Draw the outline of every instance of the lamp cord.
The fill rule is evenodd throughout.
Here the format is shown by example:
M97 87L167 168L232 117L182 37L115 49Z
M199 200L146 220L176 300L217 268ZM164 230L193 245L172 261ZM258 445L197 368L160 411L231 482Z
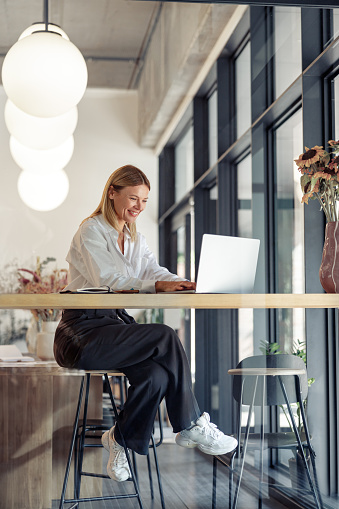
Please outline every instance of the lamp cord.
M44 0L44 19L45 27L45 31L48 31L48 0Z

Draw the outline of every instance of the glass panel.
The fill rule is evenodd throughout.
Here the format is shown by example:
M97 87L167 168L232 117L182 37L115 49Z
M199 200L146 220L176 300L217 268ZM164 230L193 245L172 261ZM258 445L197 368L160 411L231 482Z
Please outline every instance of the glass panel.
M334 80L334 109L335 129L335 133L334 137L336 141L339 137L339 76L337 76Z
M186 253L185 249L186 235L186 229L184 225L177 228L177 275L181 277L181 278L185 278L185 267ZM179 325L177 333L184 346L185 344L185 310L182 309L178 310L174 310L178 313Z
M217 113L217 89L211 95L208 100L208 126L209 158L209 167L216 163L218 156L218 128L217 124L218 120Z
M237 185L238 207L238 236L241 237L252 238L252 173L251 156L249 155L240 162L237 166ZM239 344L239 361L253 354L253 309L239 309L238 314L238 328L239 334L238 338Z
M333 38L335 39L339 34L339 9L335 8L337 9L333 9Z
M274 7L274 25L275 69L275 98L279 97L288 87L301 73L302 68L301 59L301 9L297 7Z
M302 152L302 114L300 109L276 130L275 135L276 163L276 195L275 199L276 211L276 293L304 293L305 289L304 244L304 207L301 203L302 195L300 187L300 175L293 160ZM295 341L305 341L305 311L301 309L286 309L277 311L278 316L277 335L282 351L290 352Z
M193 126L191 126L177 144L175 148L175 201L178 201L193 187L194 179L193 144Z
M252 175L251 156L249 155L240 162L237 166L237 185L238 207L238 236L243 237L252 238Z
M186 231L185 226L180 226L177 230L177 275L182 278L185 278L185 245Z
M251 71L250 48L250 44L248 42L235 61L235 91L236 119L236 137L240 138L243 133L251 126Z

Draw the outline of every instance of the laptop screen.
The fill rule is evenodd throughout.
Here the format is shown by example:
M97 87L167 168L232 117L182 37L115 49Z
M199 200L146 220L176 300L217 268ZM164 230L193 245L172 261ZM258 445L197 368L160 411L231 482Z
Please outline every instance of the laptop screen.
M203 238L197 277L197 293L252 293L253 291L259 250L260 240L237 237L207 234L203 234Z

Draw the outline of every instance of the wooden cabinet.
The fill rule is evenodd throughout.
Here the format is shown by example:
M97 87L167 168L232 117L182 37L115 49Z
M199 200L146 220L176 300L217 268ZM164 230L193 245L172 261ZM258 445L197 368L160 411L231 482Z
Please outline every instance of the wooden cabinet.
M82 372L59 368L54 362L39 362L35 363L0 364L0 509L50 509L53 501L60 497L76 408ZM89 418L102 418L102 380L99 376L92 379L89 407ZM102 469L102 449L94 449L90 454L89 462L94 471ZM71 470L67 496L72 496L73 482L73 468Z

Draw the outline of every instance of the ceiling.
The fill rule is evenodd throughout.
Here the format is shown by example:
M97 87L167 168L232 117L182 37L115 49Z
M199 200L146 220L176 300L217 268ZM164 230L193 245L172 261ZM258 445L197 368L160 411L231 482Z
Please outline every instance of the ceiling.
M48 22L59 25L67 34L72 42L79 48L86 60L89 74L88 86L93 87L104 87L130 89L135 89L137 86L151 34L157 22L160 2L125 0L49 0L48 11ZM0 0L0 68L4 57L9 49L16 41L25 28L36 22L44 22L44 0Z
M201 84L209 69L224 46L227 39L241 17L243 8L228 4L216 5L208 2L203 5L181 2L165 2L134 0L0 0L0 70L6 54L24 30L34 23L48 21L61 27L83 55L87 63L89 87L139 90L138 140L141 146L153 148L158 152L168 138Z

